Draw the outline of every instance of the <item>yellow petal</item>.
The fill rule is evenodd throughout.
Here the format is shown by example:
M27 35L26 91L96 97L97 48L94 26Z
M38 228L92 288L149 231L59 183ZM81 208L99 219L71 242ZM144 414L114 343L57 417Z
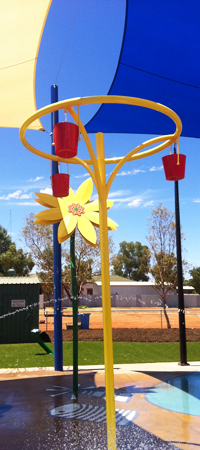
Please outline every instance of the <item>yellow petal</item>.
M86 211L85 213L85 217L89 220L94 224L99 226L99 214L98 212L90 211Z
M34 200L43 206L48 207L56 207L58 206L58 202L57 198L51 195L46 194L42 193L35 193L39 199L36 199Z
M78 224L77 224L79 232L80 232L84 239L86 239L90 244L95 245L96 243L96 233L94 228L90 221L83 215L80 217L78 217Z
M68 215L69 214L68 207L72 202L73 204L73 202L70 198L69 200L69 195L68 197L62 198L58 198L58 202L62 217L64 217Z
M59 225L58 230L58 241L59 243L63 242L63 238L66 238L67 233L65 225L63 220L62 220Z
M50 208L52 209L45 210L35 215L36 219L41 220L49 221L48 222L49 224L58 222L62 219L62 215L59 208Z
M66 240L69 236L66 229L64 221L62 220L59 225L58 230L58 242L61 243Z
M99 211L99 200L94 200L96 201L88 202L85 206L84 204L85 211Z
M70 214L67 215L61 222L58 228L58 239L59 243L60 243L69 238L74 231L75 228L77 224L77 216L74 216Z
M69 190L69 194L67 198L68 198L68 201L73 203L74 201L75 203L75 197L76 199L74 192L70 186Z
M52 225L58 223L58 220L54 221L53 220L50 222L46 220L38 219L34 222L34 224L47 225Z
M99 227L100 223L99 213L90 211L88 211L85 213L85 217L92 222L95 226ZM107 218L107 226L109 230L116 230L116 227L119 225L111 219L109 218Z
M73 230L70 234L63 236L65 237L59 238L58 236L58 241L60 244L64 242L65 241L70 238L74 231Z
M61 206L63 209L64 212L66 210L67 212L64 213L63 216L67 214L68 214L68 209L68 205L75 202L76 200L76 198L72 189L70 187L69 190L69 195L65 197L60 197L57 199L59 206Z
M81 203L83 205L88 202L92 194L93 187L93 183L91 178L90 178L86 180L85 180L78 189L76 195L76 201L77 203Z
M107 200L107 209L111 208L113 204L113 200Z
M70 214L67 216L63 218L65 219L63 219L67 233L67 234L71 234L73 232L76 227L77 223L77 216L74 216Z
M95 200L94 201L87 203L84 207L86 212L87 211L99 211L99 200ZM113 200L107 200L107 209L111 208L113 204Z
M118 229L115 227L118 227L118 224L111 219L109 218L107 218L107 225L109 230L114 230Z

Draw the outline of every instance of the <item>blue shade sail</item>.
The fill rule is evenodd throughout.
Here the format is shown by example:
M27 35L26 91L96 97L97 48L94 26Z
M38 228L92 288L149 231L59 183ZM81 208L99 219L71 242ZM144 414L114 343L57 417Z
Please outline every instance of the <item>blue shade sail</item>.
M183 126L182 136L193 137L200 137L200 0L187 1L179 0L162 1L158 0L127 0L126 20L122 47L118 65L113 82L108 94L138 97L161 103L175 111L180 116ZM95 115L86 126L87 132L124 133L135 133L160 135L174 132L176 126L170 119L157 112L138 107L119 105L102 105Z

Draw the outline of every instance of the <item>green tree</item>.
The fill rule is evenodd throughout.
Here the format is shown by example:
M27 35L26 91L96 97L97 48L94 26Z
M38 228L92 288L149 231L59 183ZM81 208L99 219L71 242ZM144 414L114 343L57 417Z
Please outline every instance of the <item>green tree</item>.
M9 248L13 243L5 228L3 228L0 224L0 254L5 253L7 252Z
M193 267L189 272L192 277L188 282L187 284L193 286L197 294L200 294L200 267Z
M9 248L13 243L5 228L3 228L0 224L0 255L7 252ZM0 274L3 274L4 272L2 267L0 264Z
M136 281L148 281L149 277L148 276L150 260L150 253L148 247L145 245L143 245L139 242L135 242L137 243L123 241L120 245L120 249L117 255L112 259L113 271L114 274Z
M31 252L32 258L36 266L39 271L45 273L49 276L53 277L53 230L51 225L39 225L35 224L35 217L33 213L31 213L24 218L25 225L22 229L21 235L26 246Z
M149 219L149 234L147 238L149 244L151 255L151 267L150 272L154 278L156 291L161 295L164 312L168 328L171 328L169 318L166 311L167 299L170 293L174 292L176 290L177 282L177 260L175 255L176 243L176 239L175 220L174 213L170 211L161 204L153 210Z
M39 225L35 224L35 216L32 212L24 218L25 225L22 229L21 234L22 239L24 243L29 250L32 258L36 267L37 273L41 281L42 282L52 284L45 289L46 294L53 294L53 227L50 225Z
M0 255L0 265L2 269L3 276L7 276L7 271L12 268L14 268L17 276L24 276L29 274L33 268L34 267L34 263L32 259L30 254L26 253L25 254L21 248L17 250L15 244L12 244L9 248L7 252Z

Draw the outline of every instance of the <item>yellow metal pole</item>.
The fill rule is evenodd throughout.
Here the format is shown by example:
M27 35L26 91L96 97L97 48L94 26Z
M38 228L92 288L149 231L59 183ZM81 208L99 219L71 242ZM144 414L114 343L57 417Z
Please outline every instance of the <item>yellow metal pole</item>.
M101 184L98 188L99 200L100 228L101 267L102 289L103 322L104 344L105 381L106 397L107 429L107 446L109 450L113 450L116 449L116 434L115 411L114 383L113 360L112 326L111 317L111 307L110 286L109 263L108 231L107 226L107 209L106 180L105 165L104 142L104 138L103 133L97 133L96 136L97 156L98 166L100 174Z

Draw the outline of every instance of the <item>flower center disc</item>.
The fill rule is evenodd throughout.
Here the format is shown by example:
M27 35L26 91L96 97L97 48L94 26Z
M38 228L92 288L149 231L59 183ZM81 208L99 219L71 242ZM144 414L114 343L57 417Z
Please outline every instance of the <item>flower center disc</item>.
M71 215L75 215L82 216L80 215L84 214L85 210L84 212L84 206L83 208L80 204L76 204L72 203L72 204L68 206L68 212L71 213L73 214Z

